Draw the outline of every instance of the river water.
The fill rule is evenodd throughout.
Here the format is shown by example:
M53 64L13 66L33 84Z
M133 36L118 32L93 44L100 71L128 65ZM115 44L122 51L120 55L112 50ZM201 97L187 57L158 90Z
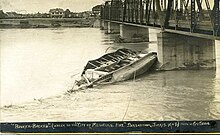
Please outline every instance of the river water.
M150 43L132 43L126 44L113 42L116 35L107 35L102 31L97 28L57 28L53 29L0 29L1 60L1 121L49 121L104 120L197 120L220 119L220 42L216 41L217 70L202 70L164 71L148 73L133 80L126 81L110 85L101 86L69 94L65 92L72 87L75 78L82 70L87 61L98 57L102 55L106 52L110 52L119 48L125 47L137 50L157 51L156 34L159 31L150 30Z

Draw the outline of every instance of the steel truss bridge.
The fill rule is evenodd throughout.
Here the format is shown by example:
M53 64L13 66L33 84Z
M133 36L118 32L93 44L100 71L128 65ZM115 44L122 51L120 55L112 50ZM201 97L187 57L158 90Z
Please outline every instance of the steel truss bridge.
M220 39L220 11L219 7L220 3L220 0L112 0L105 2L101 9L101 20L131 25L134 25L142 27L157 28L162 29L160 30L176 33L199 36L215 39Z

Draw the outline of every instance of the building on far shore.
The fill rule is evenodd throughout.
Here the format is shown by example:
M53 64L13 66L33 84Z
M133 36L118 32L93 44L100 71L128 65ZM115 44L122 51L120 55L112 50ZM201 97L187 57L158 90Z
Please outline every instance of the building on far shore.
M63 18L65 16L64 11L64 10L60 8L56 8L54 9L50 9L49 12L51 18Z
M72 12L68 9L67 8L64 12L64 17L67 18L71 18L72 16Z
M92 8L92 13L93 11L94 16L100 16L101 10L103 7L103 5L96 5L96 6Z
M87 18L91 17L92 13L91 11L85 11L80 14L82 14L82 18Z
M91 11L77 12L73 12L68 9L65 10L60 8L53 8L55 9L51 9L50 8L49 13L39 13L41 12L33 13L23 13L23 14L15 12L8 12L4 13L4 11L0 9L0 19L10 19L33 18L87 18L94 17L94 13ZM99 11L94 12L96 13Z
M22 18L22 14L19 14L15 12L7 12L5 13L7 18Z
M3 10L0 10L0 19L2 19L6 17L6 15Z

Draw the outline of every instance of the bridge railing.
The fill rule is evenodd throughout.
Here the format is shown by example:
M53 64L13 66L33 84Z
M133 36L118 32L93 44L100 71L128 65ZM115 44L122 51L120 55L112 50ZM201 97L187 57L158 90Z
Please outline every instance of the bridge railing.
M210 35L220 37L220 11L219 7L220 3L220 0L122 0L110 0L112 1L107 1L101 11L101 19L106 20L123 22L132 23L150 26L156 27L160 27L162 29L169 29L188 32L195 33Z

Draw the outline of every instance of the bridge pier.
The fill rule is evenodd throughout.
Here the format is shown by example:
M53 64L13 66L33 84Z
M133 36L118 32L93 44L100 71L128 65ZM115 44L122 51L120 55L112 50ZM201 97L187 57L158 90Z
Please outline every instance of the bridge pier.
M120 24L120 35L118 39L115 40L118 42L148 42L149 40L149 29L147 28L143 28L135 26L128 25L122 24Z
M107 34L119 34L120 32L120 24L112 22L108 22Z
M108 22L103 20L100 20L100 29L103 30L108 30Z
M183 69L215 69L216 67L215 45L215 40L208 39L177 34L165 32L162 32L157 35L158 41L158 58L160 65L160 69L162 70Z

